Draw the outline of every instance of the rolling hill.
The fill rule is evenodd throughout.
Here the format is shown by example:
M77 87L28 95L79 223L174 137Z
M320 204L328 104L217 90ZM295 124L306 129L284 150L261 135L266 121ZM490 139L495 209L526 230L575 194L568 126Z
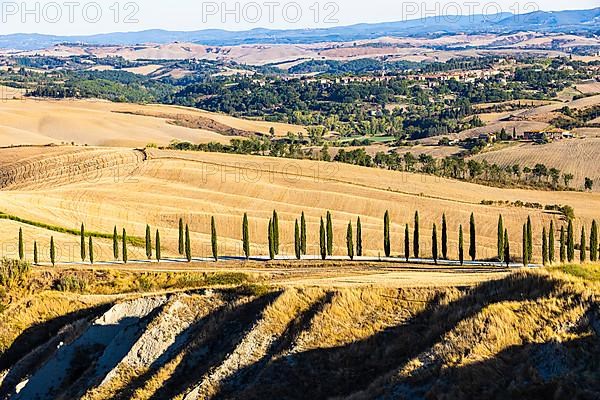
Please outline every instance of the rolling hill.
M414 211L420 211L422 255L430 256L432 223L441 224L442 213L447 213L449 228L449 255L457 255L457 235L459 223L467 229L470 213L474 212L478 225L478 256L481 260L496 256L496 225L499 214L503 214L512 242L513 257L520 257L521 226L529 215L533 219L536 255L540 253L542 224L547 226L553 219L557 227L563 224L560 215L540 210L499 205L482 205L483 201L505 202L517 200L545 205L571 205L576 213L576 229L598 217L596 208L599 194L498 189L428 176L314 161L210 153L149 150L136 150L61 146L56 148L32 147L0 150L0 164L5 172L0 193L1 212L27 220L77 230L83 221L89 230L111 234L114 226L127 228L129 236L144 237L146 224L161 229L164 256L177 256L177 223L181 217L190 227L194 257L210 256L210 217L215 216L219 238L219 254L241 256L241 221L244 213L248 213L253 255L267 255L267 225L274 209L279 212L282 255L293 255L293 223L305 211L308 225L308 255L319 255L318 221L329 210L333 213L335 254L346 255L345 239L347 223L361 216L363 229L363 244L366 255L376 256L382 252L382 218L387 209L391 214L392 254L403 254L404 224L409 223L412 232ZM14 222L0 220L3 243L14 252L17 232ZM61 247L60 261L78 261L76 235ZM28 255L31 251L33 235L39 235L39 229L32 230L24 224ZM144 259L143 249L132 249L130 258ZM111 254L99 253L95 259L113 260ZM46 240L38 241L46 247L52 232L48 231ZM109 242L97 239L107 249Z

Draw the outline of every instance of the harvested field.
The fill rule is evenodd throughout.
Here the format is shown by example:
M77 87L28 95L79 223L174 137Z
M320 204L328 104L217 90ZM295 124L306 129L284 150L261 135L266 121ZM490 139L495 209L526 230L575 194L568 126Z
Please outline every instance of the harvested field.
M347 223L361 217L365 255L377 256L382 250L382 217L387 209L391 214L392 254L403 254L404 226L409 223L412 235L414 212L420 211L422 256L429 257L431 247L431 225L440 222L442 213L447 213L449 227L449 254L456 255L458 224L468 227L469 215L474 211L478 228L478 258L485 259L496 256L496 224L499 214L503 214L511 239L514 258L520 255L521 226L529 215L534 223L536 252L539 256L541 226L553 220L560 227L560 216L533 209L481 205L482 201L509 201L538 202L544 205L565 204L575 208L577 228L584 224L589 227L593 218L597 218L598 194L498 189L422 175L351 166L342 164L211 153L147 150L141 160L135 152L128 153L120 149L89 150L100 152L94 181L85 180L85 170L62 175L59 171L70 171L66 163L80 164L77 158L64 157L59 153L72 154L72 147L19 149L24 160L37 160L24 169L37 172L23 181L13 180L0 194L1 212L33 221L75 229L83 222L89 231L111 233L114 226L125 227L130 236L144 237L146 223L161 230L163 256L177 255L177 222L181 217L190 227L194 257L210 256L210 217L215 216L219 238L219 255L241 255L241 222L244 212L248 213L252 245L251 254L267 255L267 225L274 209L279 212L282 254L293 255L293 223L305 211L308 225L308 255L318 255L318 221L329 209L333 214L335 255L346 255L345 236ZM14 149L2 149L0 158L12 166L15 162ZM108 154L114 150L113 160L104 169ZM120 173L115 175L114 163L123 163Z

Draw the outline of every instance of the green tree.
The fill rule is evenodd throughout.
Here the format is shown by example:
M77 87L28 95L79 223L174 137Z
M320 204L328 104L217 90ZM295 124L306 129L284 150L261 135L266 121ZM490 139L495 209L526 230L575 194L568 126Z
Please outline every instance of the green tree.
M127 236L125 228L123 228L122 235L122 255L123 261L126 265L128 261L127 242Z
M249 225L247 213L244 213L242 227L242 241L244 254L246 259L248 260L250 256L250 246L249 229Z
M441 239L442 257L444 260L448 260L448 242L447 227L447 223L446 214L444 213L442 217L442 226Z
M327 257L327 243L325 226L323 220L323 218L321 218L320 225L320 250L322 259L325 260Z
M542 236L542 256L543 266L547 265L548 261L548 251L547 236L546 229L547 228L543 227Z
M269 254L270 260L274 260L275 256L274 237L274 233L273 222L272 217L269 221L268 228L268 242Z
M566 252L567 254L566 247L566 242L565 231L564 227L561 227L560 234L560 261L561 263L565 263L566 259Z
M295 233L294 237L295 241L294 240L295 246L295 254L297 259L300 260L301 258L301 241L299 224L297 219L295 222Z
M326 236L327 242L327 255L332 257L333 253L333 243L334 239L333 234L333 229L332 216L330 212L328 210L327 214L327 218L326 223L327 223L326 230L327 238Z
M211 240L212 254L215 261L218 261L218 244L217 231L216 224L214 216L212 217L211 218Z
M432 239L432 256L435 264L437 265L438 259L438 244L437 231L437 227L435 223L433 224Z
M22 228L19 228L18 239L18 248L19 258L20 260L24 260L24 244L23 233Z
M280 250L280 246L279 225L279 221L278 214L275 209L273 212L273 227L272 225L273 231L273 239L274 251L275 255L279 255Z
M532 218L528 217L527 222L527 240L528 248L527 246L528 254L528 262L530 263L533 259L533 232L531 219Z
M53 235L50 240L50 259L53 266L55 266L56 260L56 252L54 240Z
M89 236L89 244L88 242L89 248L89 254L90 264L94 265L94 253L93 244L93 240L92 236Z
M353 233L353 229L352 224L353 223L349 222L347 230L347 234L346 238L347 244L348 257L352 260L354 259L354 250Z
M147 224L146 229L145 243L146 245L146 256L149 261L152 257L152 251L151 232L149 224L148 226Z
M386 257L390 257L391 253L390 232L390 218L389 213L390 212L386 211L384 217L384 252Z
M37 243L35 240L34 245L34 252L33 256L34 260L34 265L38 265L39 263L38 256L38 252Z
M470 243L469 254L473 262L474 260L475 262L477 253L476 248L476 227L474 215L472 212L470 219Z
M586 234L585 227L582 227L581 233L580 248L580 261L581 263L585 263L587 258L586 250L587 246L586 239Z
M551 265L555 262L555 241L554 222L552 221L551 220L548 238L548 260Z
M158 229L156 230L155 239L155 256L157 261L160 262L161 260L161 252L160 233Z
M523 264L526 268L529 264L528 255L528 241L527 224L524 224L523 227Z
M461 224L459 227L459 236L458 251L459 261L461 266L464 265L464 242L463 227Z
M187 261L190 262L192 261L192 257L191 242L190 233L188 224L186 224L185 227L185 233L184 250Z
M597 225L596 220L593 220L591 229L590 242L590 261L595 262L599 261L598 260L598 252L599 248L598 237L598 229Z
M304 255L308 254L307 253L307 229L305 216L304 212L302 212L301 219L301 224L300 228L301 230L300 234L301 244L301 253Z
M575 256L574 235L574 229L572 220L569 220L567 231L567 259L570 263L574 261Z
M406 261L407 262L409 261L410 255L410 239L409 235L410 235L409 229L409 225L407 223L405 227L404 244L404 253Z
M356 245L356 253L358 257L362 257L363 256L362 235L362 229L361 220L359 216L357 219L357 224Z
M415 214L414 220L415 226L413 234L413 254L415 258L419 258L420 254L419 233L419 217L418 210Z
M113 232L113 256L115 261L118 260L119 256L119 251L118 238L117 229L115 225Z
M85 232L85 228L83 223L81 224L80 235L80 254L82 262L85 261L86 257L86 249Z
M510 245L509 240L508 233L507 229L505 229L504 238L504 261L506 264L507 268L509 267L510 263Z
M185 251L184 227L183 221L181 217L179 220L179 225L178 246L178 250L180 255L184 255Z
M505 261L504 260L504 233L503 218L501 214L499 217L497 231L497 248L498 260L501 262Z

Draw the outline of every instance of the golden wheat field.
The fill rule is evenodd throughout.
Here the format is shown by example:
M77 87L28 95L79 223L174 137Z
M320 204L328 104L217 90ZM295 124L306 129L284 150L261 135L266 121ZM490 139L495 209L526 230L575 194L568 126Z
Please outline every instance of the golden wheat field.
M53 100L29 98L0 101L0 146L74 143L78 145L143 147L150 143L167 146L173 139L201 143L213 142L228 143L231 138L207 129L194 129L173 124L168 119L136 114L156 114L196 116L212 120L232 128L265 134L273 127L277 135L285 136L288 132L296 133L306 131L302 127L291 125L239 119L233 117L186 108L157 105L142 105L110 102L98 100ZM4 94L12 99L15 90Z
M143 238L147 223L154 229L160 229L164 256L177 255L177 222L181 217L190 227L194 257L210 257L210 218L215 217L221 255L241 255L241 225L243 213L248 213L253 255L267 255L267 225L274 209L279 212L282 254L293 255L293 223L305 212L308 224L308 254L318 255L318 221L330 210L333 216L335 255L345 255L346 225L361 216L365 255L376 256L382 253L383 228L382 220L386 209L391 213L392 254L403 254L404 228L408 222L412 234L414 212L420 212L421 256L431 255L431 231L433 223L440 225L443 212L447 215L451 256L456 255L458 225L463 224L467 236L470 213L474 213L477 222L478 257L484 259L496 256L497 217L502 214L509 229L513 258L520 255L522 225L530 215L534 226L536 253L540 254L542 225L554 220L558 227L563 223L559 215L524 208L481 205L482 201L511 201L536 202L546 205L562 204L573 206L576 216L576 230L598 217L599 193L554 192L493 188L416 174L411 174L332 163L210 153L61 146L57 147L25 147L0 150L0 163L3 171L0 195L0 212L29 220L77 230L83 221L88 231L112 233L114 226L126 228L128 235ZM17 224L0 219L0 232L5 255L14 256L17 238ZM69 254L77 253L78 237L55 235L59 249L68 245L76 250L59 250L60 261L76 261ZM31 254L32 241L35 237L46 246L52 231L44 232L23 224L27 250ZM108 241L97 239L97 259L111 259ZM143 249L130 249L130 259L144 258ZM40 254L41 259L48 259L47 254Z
M599 129L588 128L586 133L590 134L590 137L566 140L541 145L529 143L524 143L494 151L487 152L474 157L477 161L486 160L492 164L497 164L504 167L519 164L523 167L533 168L537 164L543 164L550 168L556 168L565 173L570 173L575 176L571 186L578 189L583 189L586 176L593 179L595 183L600 183L600 170L598 166L600 162L600 138L595 136ZM599 191L600 187L595 185L594 191Z

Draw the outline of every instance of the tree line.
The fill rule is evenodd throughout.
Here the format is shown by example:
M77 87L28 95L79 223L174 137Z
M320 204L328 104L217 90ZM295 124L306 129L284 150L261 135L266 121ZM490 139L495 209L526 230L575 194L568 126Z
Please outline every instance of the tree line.
M543 265L553 264L558 260L562 263L575 261L578 249L580 262L598 262L600 254L597 221L593 221L589 233L583 225L578 244L572 218L568 220L566 226L561 226L558 232L552 220L548 228L544 226L542 230L541 251ZM436 265L439 260L452 260L448 250L449 235L447 218L444 212L440 225L433 223L431 227L431 258ZM418 260L422 259L420 218L418 210L414 215L412 236L410 232L410 224L405 224L403 257L407 263L412 258ZM320 256L324 261L333 256L335 252L333 219L331 211L327 211L326 215L320 218L318 235ZM346 230L346 253L350 260L364 256L362 225L361 218L357 217L355 224L349 220ZM497 254L494 261L508 266L517 259L511 255L509 233L500 214L497 227ZM303 212L294 222L294 255L298 260L307 255L307 223L305 213ZM281 249L279 214L274 210L268 224L267 233L268 255L270 260L276 259ZM154 259L158 262L162 261L161 232L157 228L153 236L150 226L146 224L145 253L148 260ZM525 267L533 262L534 237L531 218L523 224L522 241L522 262ZM178 226L178 253L190 263L193 259L189 225L180 218ZM124 227L120 236L115 225L112 238L113 261L128 262L128 236ZM81 261L95 263L93 236L86 233L85 226L81 223L80 234L80 253ZM472 212L469 220L468 231L468 256L471 261L477 261L477 229L475 216ZM393 257L390 231L391 219L389 211L383 215L382 238L382 249L386 259ZM251 258L251 236L246 212L241 221L241 238L243 255L247 260ZM219 261L218 233L215 218L211 217L210 227L212 259ZM464 266L465 256L465 234L462 223L458 229L458 250L455 260ZM21 260L25 260L25 247L22 227L18 234L18 253ZM53 235L50 239L49 255L52 266L56 264L56 245ZM35 240L33 247L33 263L39 265L38 244ZM556 255L556 237L558 233L558 259Z

